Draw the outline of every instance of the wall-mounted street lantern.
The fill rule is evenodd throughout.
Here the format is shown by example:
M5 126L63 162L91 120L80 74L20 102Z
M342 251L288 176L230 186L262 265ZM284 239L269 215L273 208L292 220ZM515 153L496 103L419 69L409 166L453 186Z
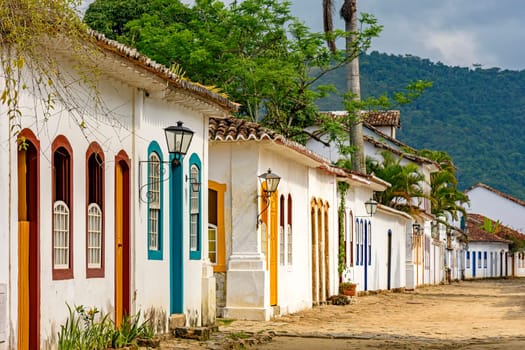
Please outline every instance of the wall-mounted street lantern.
M261 187L264 182L266 184L263 188L263 195L267 197L269 197L276 191L280 181L281 177L278 175L274 173L273 174L270 168L269 168L267 172L262 174L258 176Z
M413 230L413 234L417 236L419 236L423 235L423 230L420 224L416 222L412 225Z
M260 222L260 216L266 211L270 204L270 199L272 194L276 191L281 179L279 175L272 173L270 167L267 172L262 174L258 176L260 187L262 187L262 192L261 197L266 198L266 205L257 216L257 226Z
M181 161L183 157L187 153L193 137L194 131L184 126L182 121L178 121L176 126L165 127L164 131L169 154L173 156L172 161L149 160L143 161L139 161L139 198L144 202L149 203L157 197L151 191L159 191L158 187L160 183L169 180L172 172L170 171L169 166L177 167L181 165ZM192 191L196 192L200 191L200 183L195 180L192 184ZM146 170L146 183L142 183L142 172L144 167Z
M178 121L176 126L170 126L164 129L169 153L174 155L173 165L178 166L180 165L180 160L187 152L191 143L194 132L188 128L183 126L183 121Z
M365 209L367 213L369 216L373 216L376 213L378 205L378 204L379 203L371 198L369 200L365 202Z

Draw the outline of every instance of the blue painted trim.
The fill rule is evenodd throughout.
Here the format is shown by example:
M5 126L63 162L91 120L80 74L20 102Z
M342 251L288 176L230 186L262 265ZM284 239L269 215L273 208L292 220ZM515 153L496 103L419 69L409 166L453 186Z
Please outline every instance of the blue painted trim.
M171 212L170 219L170 307L170 313L184 313L184 267L183 238L184 232L183 209L183 202L184 198L183 189L183 157L180 158L180 166L171 165L170 169L169 196ZM170 155L170 162L175 156Z
M365 221L364 230L364 280L364 291L368 290L368 266L367 262L368 256L368 226L367 221Z
M197 231L197 250L192 251L190 248L190 260L201 260L202 242L202 185L199 194L199 209ZM199 170L198 175L198 182L202 183L202 165L199 156L194 153L190 156L189 163L188 171L189 177L191 174L191 169L194 164ZM190 194L192 190L191 183L188 180L188 188ZM191 223L191 220L188 221ZM191 198L191 194L189 197ZM191 216L191 212L189 215Z
M163 260L163 215L164 211L163 194L163 183L161 180L160 185L160 201L159 224L159 250L151 250L149 247L149 212L150 208L148 202L146 225L146 246L148 250L148 260ZM159 158L161 168L163 159L162 151L159 145L156 141L152 141L148 148L148 162L152 153L156 153ZM147 176L148 182L150 177L149 170L149 165L148 167ZM148 185L148 192L150 189Z

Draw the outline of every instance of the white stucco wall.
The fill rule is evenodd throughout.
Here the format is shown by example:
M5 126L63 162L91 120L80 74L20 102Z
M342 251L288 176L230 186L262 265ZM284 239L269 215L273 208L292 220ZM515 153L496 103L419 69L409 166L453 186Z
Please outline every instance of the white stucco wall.
M79 128L79 120L75 120L57 100L48 120L35 122L34 97L23 96L21 100L22 128L30 128L40 142L40 233L40 340L43 347L53 345L61 325L69 315L66 304L96 307L104 313L114 312L115 231L114 206L115 156L124 149L131 161L130 168L130 303L132 313L145 312L152 309L164 314L166 325L170 310L170 259L169 184L164 182L163 260L147 260L147 205L139 199L139 160L147 160L147 149L151 140L156 140L162 149L164 160L169 160L163 128L175 124L179 120L195 132L188 154L182 164L184 177L189 171L189 156L197 154L201 162L202 221L201 260L189 260L189 233L188 184L185 180L183 192L177 194L184 198L184 312L190 311L200 325L201 317L203 261L207 260L207 167L207 119L202 114L165 101L158 93L146 98L145 92L105 76L97 87L103 103L95 109L93 97L81 89L71 89L72 93L79 92L78 104L86 107L82 112L85 128ZM52 280L52 183L51 144L57 135L65 135L72 147L72 215L73 279ZM86 278L86 152L89 144L94 141L102 147L104 154L104 276L99 278ZM0 226L0 285L9 283L8 311L0 310L10 328L5 334L12 334L11 346L16 349L17 321L17 276L18 272L17 209L17 155L15 146L11 151L11 172L16 175L11 177L12 197L9 205L8 195L0 197L0 221L6 227ZM0 113L0 148L0 191L7 193L8 128L5 123L4 110ZM1 341L2 329L0 329L0 350L5 345ZM10 206L12 217L8 216Z
M8 349L9 336L10 304L9 297L11 294L11 289L18 285L15 283L10 283L10 278L9 261L10 255L9 234L10 230L9 225L9 197L3 194L0 198L0 350ZM0 105L0 135L0 193L5 194L9 194L9 128L6 115L3 113L4 105ZM0 79L0 85L4 81Z
M512 268L510 264L510 259L505 257L505 253L508 252L508 244L497 242L490 242L470 241L467 253L465 255L465 278L475 278L498 277L512 275ZM487 254L486 267L484 256L485 251ZM481 260L480 262L479 255L481 251ZM475 258L473 257L475 253Z
M470 207L466 207L468 212L473 213L480 214L495 221L500 220L502 224L522 232L525 232L525 207L511 200L505 198L483 187L474 187L474 188L466 192L470 200Z

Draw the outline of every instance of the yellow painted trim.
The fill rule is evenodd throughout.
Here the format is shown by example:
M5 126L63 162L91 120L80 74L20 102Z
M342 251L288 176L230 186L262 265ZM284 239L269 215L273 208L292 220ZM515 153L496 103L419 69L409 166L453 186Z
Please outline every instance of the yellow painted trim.
M18 224L18 349L29 349L29 304L30 300L29 293L29 245L30 225L30 221L19 221Z
M224 195L227 188L226 184L223 184L210 180L208 182L208 188L217 192L217 255L217 264L213 266L214 272L226 272L226 254L225 247L226 243L225 230L224 207Z
M270 255L270 305L278 305L278 259L279 255L278 250L278 198L278 191L276 191L271 195L270 210Z

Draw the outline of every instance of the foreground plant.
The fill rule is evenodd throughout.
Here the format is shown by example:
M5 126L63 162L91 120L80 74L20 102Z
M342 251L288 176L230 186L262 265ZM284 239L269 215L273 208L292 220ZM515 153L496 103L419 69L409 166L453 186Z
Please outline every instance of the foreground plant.
M125 316L120 328L116 327L113 321L109 318L109 314L102 314L96 307L88 310L83 306L76 306L74 309L67 305L69 312L68 318L61 328L58 334L58 350L98 350L136 345L139 339L151 339L154 334L154 329L147 320L141 321L140 312L133 316Z

